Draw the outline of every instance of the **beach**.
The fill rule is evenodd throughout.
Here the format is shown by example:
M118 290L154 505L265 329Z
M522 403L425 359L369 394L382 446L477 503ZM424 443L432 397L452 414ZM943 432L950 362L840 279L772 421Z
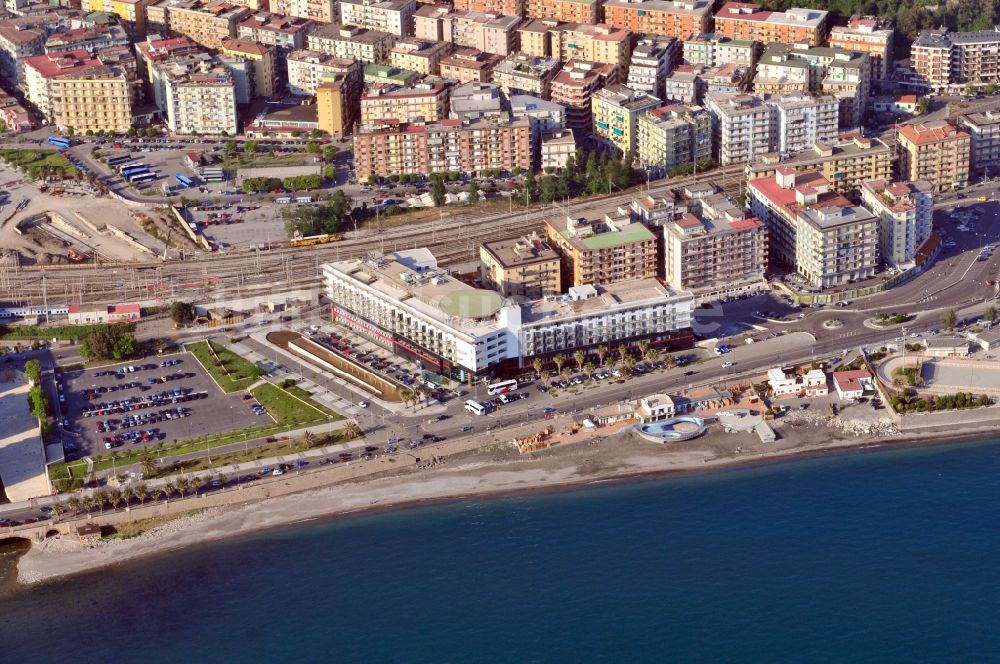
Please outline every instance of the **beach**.
M886 445L928 444L957 439L938 432L921 436L860 436L831 427L803 422L782 428L782 435L777 442L763 443L749 434L727 434L715 429L699 439L680 444L661 445L644 441L631 433L621 433L522 455L510 446L488 441L477 449L448 457L439 463L398 467L364 478L328 486L316 486L323 479L317 475L289 475L280 488L267 491L267 498L252 498L253 493L227 489L229 504L204 509L194 514L177 518L132 538L85 543L68 536L35 542L18 562L17 582L29 585L270 528L292 526L307 521L434 501L453 500L469 497L553 489L660 474L704 472L819 454L838 454ZM182 501L186 510L198 509L197 501ZM961 438L974 437L974 432L965 432Z

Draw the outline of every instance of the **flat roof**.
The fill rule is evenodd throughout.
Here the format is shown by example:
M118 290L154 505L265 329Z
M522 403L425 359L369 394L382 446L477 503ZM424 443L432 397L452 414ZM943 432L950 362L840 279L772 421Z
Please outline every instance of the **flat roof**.
M623 226L618 230L609 230L582 237L572 235L568 229L560 229L559 233L568 240L578 242L587 250L596 251L622 245L656 240L655 235L644 225L638 222L633 222Z
M45 462L45 451L38 430L38 420L29 412L27 396L29 389L28 383L22 374L11 369L0 370L0 419L4 424L0 440L0 475L7 498L14 503L50 494Z
M536 235L516 238L511 238L483 243L482 247L492 255L499 264L505 268L559 260L559 256L548 244L545 239Z
M571 319L591 314L646 305L693 299L690 293L674 291L653 278L648 278L610 283L596 288L596 296L574 301L568 296L564 296L532 301L522 306L522 323L526 325L547 324L563 319Z

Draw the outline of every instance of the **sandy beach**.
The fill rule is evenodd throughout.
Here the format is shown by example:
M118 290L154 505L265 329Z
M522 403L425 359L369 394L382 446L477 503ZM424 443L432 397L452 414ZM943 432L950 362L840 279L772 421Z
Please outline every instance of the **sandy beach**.
M245 494L233 489L231 505L212 508L171 521L131 539L82 543L70 537L52 538L34 544L18 561L18 583L29 585L263 529L288 526L315 519L421 503L478 496L563 488L602 481L681 472L704 472L809 455L844 453L873 447L938 443L957 439L942 432L919 437L898 435L885 437L857 436L834 428L805 422L782 429L783 437L772 443L763 443L749 434L727 434L716 430L695 441L667 446L643 441L630 432L522 455L511 447L489 443L477 450L456 455L440 465L396 468L370 478L311 489L306 477L290 477L286 483L287 494L254 501L241 500ZM963 432L962 438L972 438L990 433Z

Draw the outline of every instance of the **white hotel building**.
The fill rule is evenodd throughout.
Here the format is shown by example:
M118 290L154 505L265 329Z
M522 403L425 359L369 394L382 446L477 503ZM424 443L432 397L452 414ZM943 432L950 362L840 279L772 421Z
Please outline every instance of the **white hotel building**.
M424 368L464 381L470 377L512 375L531 367L531 359L604 345L615 347L621 343L636 345L645 338L654 346L674 348L689 347L693 340L691 332L693 301L691 294L674 292L653 279L618 283L595 289L589 285L572 289L568 295L527 302L513 298L504 299L494 291L471 287L438 267L435 259L427 248L389 254L372 260L343 260L320 266L327 296L332 302L332 319L395 353L418 362Z

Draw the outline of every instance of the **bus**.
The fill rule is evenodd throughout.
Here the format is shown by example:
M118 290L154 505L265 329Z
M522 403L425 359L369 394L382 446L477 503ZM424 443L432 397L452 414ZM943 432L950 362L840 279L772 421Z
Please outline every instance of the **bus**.
M518 384L516 380L507 380L488 385L488 393L490 396L494 396L516 390L518 389Z
M107 158L107 164L110 166L115 166L126 163L131 161L132 157L128 154L126 154Z
M48 144L58 147L62 149L67 149L72 146L72 142L68 138L64 138L55 136L49 136L47 140Z
M468 400L465 404L465 409L477 415L481 416L487 414L487 409L480 402L473 400Z
M206 168L201 171L201 178L206 182L221 182L225 180L225 174L223 168Z
M138 172L147 171L151 169L145 164L138 163L120 167L120 172L123 176L127 176Z
M156 173L148 172L129 176L128 180L131 184L140 185L155 180L159 177Z
M192 180L181 173L177 173L175 176L177 183L183 188L190 188L195 185Z

